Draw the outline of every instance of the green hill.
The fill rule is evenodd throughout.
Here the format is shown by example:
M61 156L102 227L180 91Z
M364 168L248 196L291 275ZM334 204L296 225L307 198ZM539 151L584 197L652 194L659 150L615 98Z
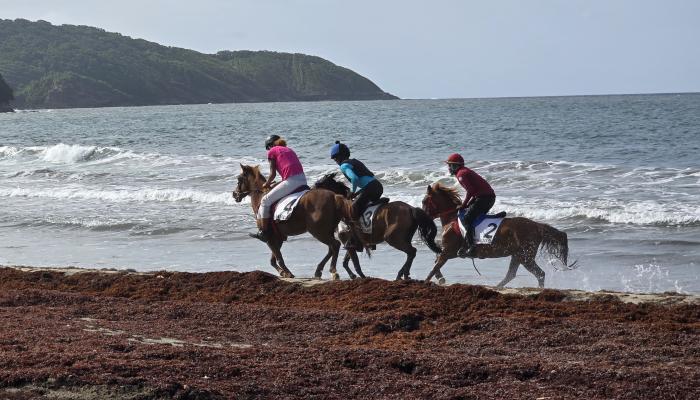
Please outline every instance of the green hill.
M1 74L0 75L0 112L9 112L13 111L9 104L10 101L14 99L13 95L13 91L10 86L6 83Z
M0 20L0 72L15 89L15 106L22 108L56 108L240 102L396 99L396 97L383 91L369 80L352 71L315 56L264 51L224 51L211 55L185 49L165 46L92 27L67 25L56 26L44 21L17 20Z

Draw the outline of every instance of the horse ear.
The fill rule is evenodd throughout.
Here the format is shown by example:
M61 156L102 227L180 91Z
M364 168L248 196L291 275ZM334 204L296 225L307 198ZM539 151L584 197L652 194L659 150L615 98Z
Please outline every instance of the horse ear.
M427 187L427 194L432 194L432 187L433 186L429 185Z

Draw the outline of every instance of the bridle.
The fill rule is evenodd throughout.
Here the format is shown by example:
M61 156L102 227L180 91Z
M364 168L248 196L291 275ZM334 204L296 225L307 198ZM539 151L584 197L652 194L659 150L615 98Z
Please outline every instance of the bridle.
M456 214L453 209L448 209L444 211L439 211L439 207L435 203L433 199L433 194L428 194L425 200L425 206L424 211L432 218L438 218L442 219L456 217Z
M237 201L241 201L237 199L240 198L241 200L247 196L251 195L255 193L263 193L263 190L259 189L254 189L243 191L239 191L238 188L243 177L243 175L239 175L237 179L238 180L238 184L236 188L232 193L232 195Z

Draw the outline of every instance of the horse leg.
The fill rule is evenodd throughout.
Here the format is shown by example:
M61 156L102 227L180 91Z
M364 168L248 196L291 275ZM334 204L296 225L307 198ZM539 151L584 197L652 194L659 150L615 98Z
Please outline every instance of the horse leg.
M538 266L533 258L523 263L523 266L537 278L539 288L544 288L545 272Z
M280 272L280 276L282 277L295 278L291 271L287 268L285 264L282 256L281 249L283 242L275 240L271 240L268 242L268 246L272 252L273 256L276 260L276 264L280 267L276 269Z
M437 270L434 275L437 280L438 278L438 284L441 285L445 285L446 281L440 270Z
M329 256L331 257L331 264L330 268L331 276L333 280L338 280L339 276L336 269L337 263L338 254L341 246L339 241L335 239L333 233L332 233L326 237L318 237L314 235L318 240L327 245L329 250L327 254L324 258L321 263L318 264L314 277L317 279L321 279L322 273L323 268Z
M417 252L416 248L412 246L410 246L406 252L407 256L407 259L403 266L399 272L400 275L403 270L403 279L408 280L410 279L410 269ZM399 279L398 276L397 279Z
M443 253L437 256L435 264L433 268L426 278L424 282L429 283L435 275L439 280L443 281L439 284L444 284L444 279L439 269L450 259Z
M516 273L519 266L521 262L515 257L517 256L512 256L511 259L508 271L506 275L503 280L499 283L497 285L498 288L502 288L513 279L516 277Z
M358 277L350 270L349 266L349 262L351 258L350 254L350 250L346 251L342 265L343 267L346 271L351 279L355 279Z
M320 262L317 266L317 268L315 272L315 278L319 278L320 279L322 274L322 270L324 269L326 263L332 256L332 255L329 251Z
M384 236L386 243L399 250L407 254L407 258L401 269L398 272L396 280L405 279L410 279L410 269L417 252L416 248L412 246L411 241L414 234L417 229L417 225L402 232L401 229L392 228Z
M410 241L400 240L390 236L386 240L386 242L396 249L406 253L407 257L405 262L399 271L395 280L406 279L406 280L410 279L410 270L413 260L416 255L416 249L412 246Z
M360 278L366 278L366 277L363 273L358 257L357 252L354 250L349 250L348 253L350 256L354 266L355 270Z
M283 273L283 270L278 266L277 261L277 260L274 254L271 254L270 260L270 264L282 277Z

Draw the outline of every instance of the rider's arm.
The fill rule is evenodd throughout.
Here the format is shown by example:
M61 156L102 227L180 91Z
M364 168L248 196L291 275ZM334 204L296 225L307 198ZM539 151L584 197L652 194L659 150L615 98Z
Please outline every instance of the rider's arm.
M346 163L341 165L341 169L345 175L351 181L352 185L352 193L354 193L359 185L360 178L357 176L353 170L351 165Z
M269 188L273 182L276 176L276 163L275 159L269 159L270 172L269 176L267 180L263 186L263 188Z

